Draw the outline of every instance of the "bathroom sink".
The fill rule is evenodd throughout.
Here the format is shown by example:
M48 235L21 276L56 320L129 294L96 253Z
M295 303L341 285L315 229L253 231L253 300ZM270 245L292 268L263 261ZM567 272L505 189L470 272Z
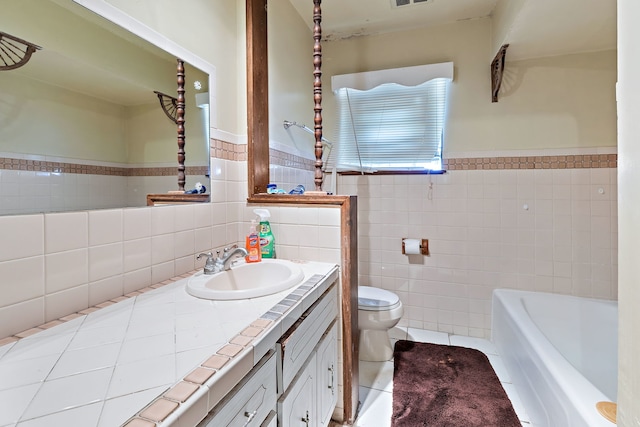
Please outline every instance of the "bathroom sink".
M271 259L265 259L257 263L250 263L240 262L228 270L211 275L206 275L201 271L189 278L186 288L188 293L199 298L214 300L236 300L266 296L288 289L302 282L304 275L301 267L290 261Z

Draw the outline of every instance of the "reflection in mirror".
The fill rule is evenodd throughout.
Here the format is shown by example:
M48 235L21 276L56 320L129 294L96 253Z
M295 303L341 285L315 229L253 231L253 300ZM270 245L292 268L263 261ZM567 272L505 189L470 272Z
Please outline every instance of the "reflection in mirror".
M165 193L177 189L177 125L166 116L154 91L177 96L176 57L141 39L70 0L3 0L0 18L0 30L41 47L23 67L0 71L0 214L15 214L139 206L145 206L147 193ZM208 187L209 137L208 74L185 63L185 114L186 190L192 189L198 181Z

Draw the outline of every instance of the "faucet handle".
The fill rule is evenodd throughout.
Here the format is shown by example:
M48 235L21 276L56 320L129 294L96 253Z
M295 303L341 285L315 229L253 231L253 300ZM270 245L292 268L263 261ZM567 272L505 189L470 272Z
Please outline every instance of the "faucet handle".
M224 249L223 256L225 256L226 257L231 250L238 248L238 246L239 245L235 244L229 247L225 247Z
M213 258L213 254L210 252L206 253L201 253L197 255L196 259L198 260L203 256L208 257L206 258L211 259Z

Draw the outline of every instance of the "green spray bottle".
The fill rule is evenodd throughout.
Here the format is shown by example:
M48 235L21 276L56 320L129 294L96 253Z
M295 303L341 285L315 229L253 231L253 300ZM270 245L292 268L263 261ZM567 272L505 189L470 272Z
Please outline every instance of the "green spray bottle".
M254 209L255 214L260 217L259 231L260 243L262 258L276 258L275 243L275 239L271 229L270 222L269 224L270 212L266 209Z

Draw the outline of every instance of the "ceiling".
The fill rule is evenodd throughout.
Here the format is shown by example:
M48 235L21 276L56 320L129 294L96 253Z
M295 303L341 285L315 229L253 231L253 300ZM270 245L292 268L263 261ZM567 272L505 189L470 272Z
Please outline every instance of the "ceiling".
M500 0L520 9L507 24L505 39L497 42L510 44L507 60L514 60L611 49L616 49L616 0ZM439 25L463 20L485 18L493 15L499 0L429 0L396 8L394 0L323 0L321 4L323 40L336 40L360 36ZM312 29L312 3L308 0L289 0L295 8Z

